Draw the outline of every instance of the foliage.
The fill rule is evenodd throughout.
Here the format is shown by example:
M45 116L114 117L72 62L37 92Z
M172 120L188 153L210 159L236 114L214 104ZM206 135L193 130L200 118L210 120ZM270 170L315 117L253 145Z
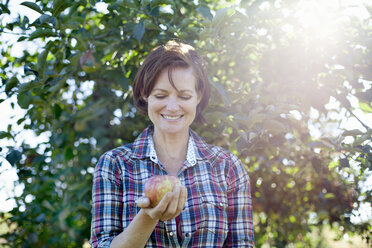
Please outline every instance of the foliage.
M361 130L342 130L340 116L353 117L356 106L349 104L353 96L359 100L359 108L366 113L372 113L372 88L364 87L372 82L371 19L343 18L347 6L334 5L334 15L315 26L304 23L306 12L287 11L301 9L305 1L241 1L238 5L231 1L141 0L106 0L101 2L80 0L37 0L35 4L27 1L21 4L41 15L33 22L23 16L4 24L0 28L5 33L21 33L17 42L34 42L42 45L34 54L23 50L23 56L13 58L10 54L13 45L1 39L1 89L8 98L16 95L18 105L27 111L16 123L50 139L32 148L25 142L19 147L8 147L6 158L17 170L19 184L24 186L23 194L15 198L17 205L10 213L1 217L11 228L3 237L13 247L81 247L89 236L92 171L101 153L114 147L131 142L149 124L149 120L137 113L132 102L131 84L138 68L146 55L153 47L171 39L177 39L193 44L205 58L213 90L210 104L205 113L207 124L193 126L208 142L225 147L238 155L245 163L250 174L254 207L255 237L257 246L267 243L274 247L283 247L292 243L305 247L310 244L310 226L326 223L342 226L344 232L357 232L370 240L370 223L351 223L352 210L371 201L370 189L362 188L372 165L371 141L372 129L364 122ZM17 134L11 125L7 131L0 132L0 139L16 139ZM3 16L9 15L8 1L2 1L0 8ZM97 7L104 2L108 9L103 11ZM329 25L331 31L317 29ZM321 135L313 135L314 129Z

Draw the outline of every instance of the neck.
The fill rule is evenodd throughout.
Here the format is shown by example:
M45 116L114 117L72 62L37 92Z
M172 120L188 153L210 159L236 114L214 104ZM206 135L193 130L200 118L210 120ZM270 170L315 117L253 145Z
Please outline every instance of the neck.
M169 172L172 171L178 171L182 165L182 164L185 159L187 154L187 150L189 135L189 130L185 131L184 133L180 133L175 135L166 135L156 131L156 128L154 128L153 140L158 159L162 162Z

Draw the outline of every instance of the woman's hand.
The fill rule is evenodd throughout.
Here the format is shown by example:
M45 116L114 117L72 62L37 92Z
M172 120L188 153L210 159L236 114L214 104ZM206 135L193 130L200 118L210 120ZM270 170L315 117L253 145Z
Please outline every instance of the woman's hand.
M178 216L184 208L187 197L187 189L183 186L178 186L171 192L167 192L157 206L153 208L150 207L150 200L146 197L142 197L137 200L137 204L141 209L130 223L128 227L125 228L123 232L116 236L113 240L110 247L144 247L159 220L165 221L170 220Z
M179 215L183 209L185 205L187 197L187 189L183 186L178 186L171 192L167 192L157 206L153 208L150 207L150 200L146 197L142 197L137 200L137 204L151 219L164 221L173 219Z

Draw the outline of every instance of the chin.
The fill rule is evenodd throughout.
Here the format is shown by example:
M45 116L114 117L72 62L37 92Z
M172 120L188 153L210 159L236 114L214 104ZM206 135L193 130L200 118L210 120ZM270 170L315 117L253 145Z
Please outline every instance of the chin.
M159 131L160 131L165 134L175 134L179 133L188 132L189 126L185 125L171 125L167 124L169 125L163 125L159 126Z

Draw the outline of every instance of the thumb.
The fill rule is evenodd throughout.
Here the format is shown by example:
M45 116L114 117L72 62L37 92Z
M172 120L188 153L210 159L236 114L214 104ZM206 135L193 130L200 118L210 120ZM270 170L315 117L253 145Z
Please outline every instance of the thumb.
M141 197L139 198L138 198L136 202L138 207L142 208L146 208L150 207L150 200L146 197Z

